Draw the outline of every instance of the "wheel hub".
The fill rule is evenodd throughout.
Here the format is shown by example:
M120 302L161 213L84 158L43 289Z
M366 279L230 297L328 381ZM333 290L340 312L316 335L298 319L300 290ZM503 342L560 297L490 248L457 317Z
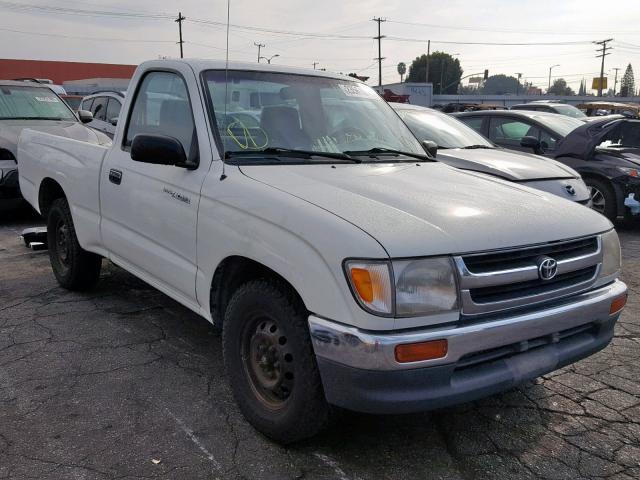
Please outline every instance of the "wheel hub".
M69 254L69 230L66 224L61 221L58 225L56 229L56 248L59 259L65 266L68 262Z
M285 334L275 321L261 318L250 322L244 334L243 345L245 369L247 372L254 391L262 402L271 408L280 408L290 396L294 385L293 364L293 355Z
M589 186L591 200L592 202L592 208L597 211L601 213L605 212L606 203L605 198L602 192L593 186Z

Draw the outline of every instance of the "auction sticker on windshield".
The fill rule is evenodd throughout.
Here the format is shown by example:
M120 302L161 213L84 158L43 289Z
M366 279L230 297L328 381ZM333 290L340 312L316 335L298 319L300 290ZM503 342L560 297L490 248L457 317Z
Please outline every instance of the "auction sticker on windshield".
M46 103L57 103L60 101L55 97L46 97L34 96L35 100Z
M351 83L347 84L338 84L338 85L345 95L352 97L370 98L376 95L374 91L360 84L356 83Z

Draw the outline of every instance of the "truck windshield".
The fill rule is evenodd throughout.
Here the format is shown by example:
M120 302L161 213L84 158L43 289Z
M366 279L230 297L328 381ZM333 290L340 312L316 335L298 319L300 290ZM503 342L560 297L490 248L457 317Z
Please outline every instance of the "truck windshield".
M387 103L371 88L361 83L344 79L271 72L229 71L226 78L225 71L212 70L205 73L208 95L226 155L254 154L263 150L273 152L277 149L340 153L346 152L355 157L361 152L373 151L377 153L361 153L369 158L388 157L392 151L424 156L425 152L421 145Z
M69 108L57 95L47 88L40 87L5 85L0 85L0 120L15 119L69 120L74 122L76 119L73 113Z

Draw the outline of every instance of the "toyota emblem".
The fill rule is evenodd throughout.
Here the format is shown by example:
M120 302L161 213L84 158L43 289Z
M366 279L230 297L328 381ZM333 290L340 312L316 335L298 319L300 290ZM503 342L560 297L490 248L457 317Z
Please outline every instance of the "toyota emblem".
M546 281L553 279L556 275L558 266L557 261L552 258L548 257L540 257L537 262L538 266L538 274L540 279Z

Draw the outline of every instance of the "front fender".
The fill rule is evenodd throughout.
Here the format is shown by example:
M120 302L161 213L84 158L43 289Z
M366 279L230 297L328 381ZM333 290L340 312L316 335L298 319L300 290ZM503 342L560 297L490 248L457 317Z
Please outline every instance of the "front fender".
M245 257L266 266L286 279L297 291L308 310L316 315L365 329L393 329L393 319L373 316L361 309L353 298L342 269L342 262L346 257L388 258L387 253L377 241L359 228L327 211L291 195L253 180L243 175L235 168L228 168L226 180L220 181L217 176L209 176L204 185L198 216L198 277L196 286L198 301L206 312L210 312L209 295L214 273L220 262L231 256Z

